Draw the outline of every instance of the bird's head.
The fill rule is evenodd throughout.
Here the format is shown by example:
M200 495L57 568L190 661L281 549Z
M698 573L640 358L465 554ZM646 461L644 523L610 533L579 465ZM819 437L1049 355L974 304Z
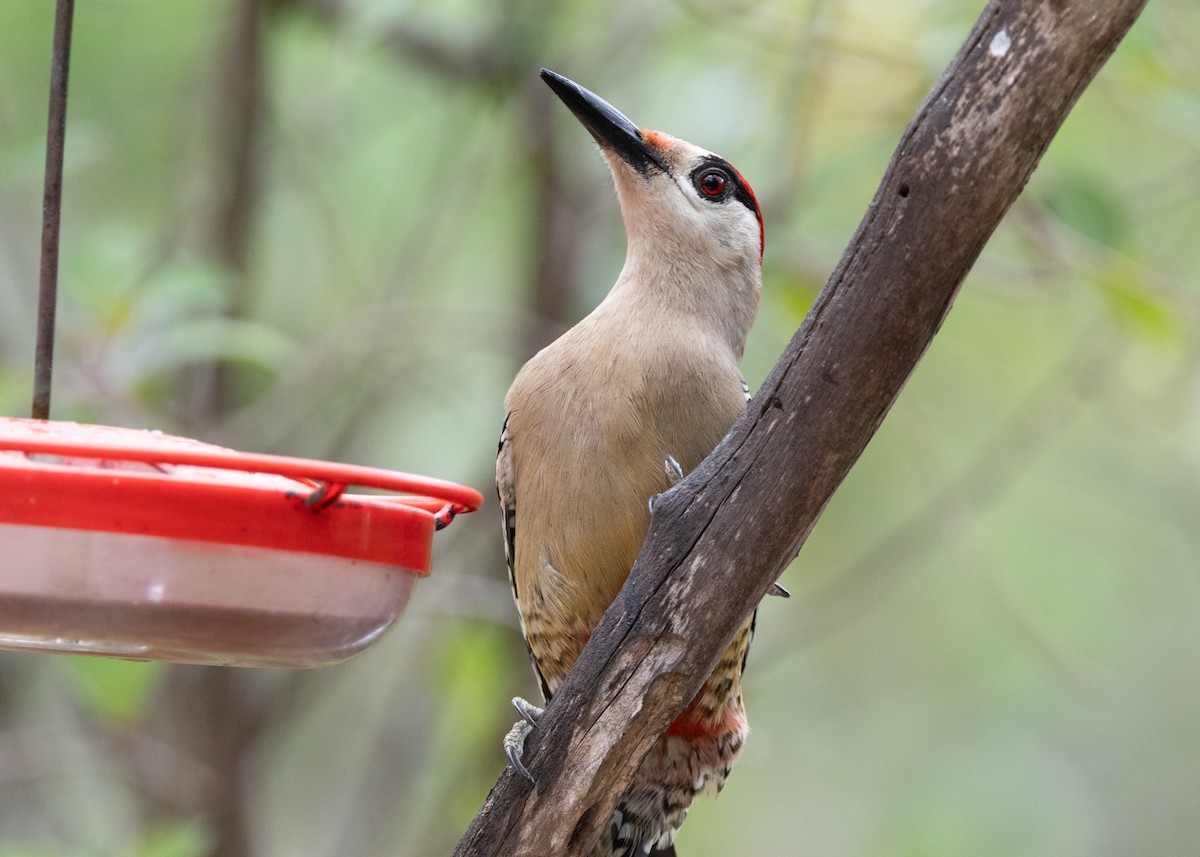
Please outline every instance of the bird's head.
M613 174L630 243L630 256L650 254L660 261L677 266L712 266L727 270L753 268L755 279L760 275L764 233L761 213L751 186L729 162L715 154L661 132L641 129L595 93L554 72L543 69L540 75L596 140Z

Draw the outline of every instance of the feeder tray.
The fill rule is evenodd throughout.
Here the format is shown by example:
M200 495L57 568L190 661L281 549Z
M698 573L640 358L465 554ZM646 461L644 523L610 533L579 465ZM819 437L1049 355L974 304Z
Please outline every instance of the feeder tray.
M403 610L415 579L429 574L432 536L458 513L476 510L483 500L477 491L452 483L378 469L267 455L247 454L156 432L48 421L0 418L0 567L0 648L98 654L132 659L249 666L312 667L337 663L361 651L389 628ZM345 494L351 485L399 494Z

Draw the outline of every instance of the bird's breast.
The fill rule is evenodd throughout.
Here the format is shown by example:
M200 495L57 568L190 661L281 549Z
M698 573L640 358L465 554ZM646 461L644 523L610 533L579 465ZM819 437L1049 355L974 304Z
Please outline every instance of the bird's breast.
M517 514L514 576L520 605L538 605L539 616L525 616L532 641L534 626L579 633L592 628L619 591L640 549L649 524L648 498L669 488L665 467L666 455L673 455L686 472L695 467L726 433L745 405L744 393L735 362L709 354L679 354L662 347L647 360L618 349L579 349L567 336L534 357L518 376L508 397ZM569 358L555 352L556 348L578 348Z

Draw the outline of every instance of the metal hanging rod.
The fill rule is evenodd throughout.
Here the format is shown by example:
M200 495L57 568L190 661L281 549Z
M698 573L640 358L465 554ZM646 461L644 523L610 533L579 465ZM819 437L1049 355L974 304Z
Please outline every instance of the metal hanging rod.
M44 186L41 263L40 269L32 410L32 418L49 419L56 308L63 165L67 93L74 0L57 0L51 71L49 109Z

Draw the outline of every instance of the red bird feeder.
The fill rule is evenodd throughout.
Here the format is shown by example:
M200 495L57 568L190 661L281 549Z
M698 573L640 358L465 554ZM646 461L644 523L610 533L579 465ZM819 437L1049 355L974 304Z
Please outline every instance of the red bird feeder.
M305 667L333 664L360 652L392 625L404 607L415 578L429 574L432 534L458 513L475 510L483 500L477 491L447 482L376 469L275 456L246 454L155 432L57 422L0 418L0 550L8 559L0 568L0 648L57 651L212 664ZM349 485L403 493L386 495L344 493Z

